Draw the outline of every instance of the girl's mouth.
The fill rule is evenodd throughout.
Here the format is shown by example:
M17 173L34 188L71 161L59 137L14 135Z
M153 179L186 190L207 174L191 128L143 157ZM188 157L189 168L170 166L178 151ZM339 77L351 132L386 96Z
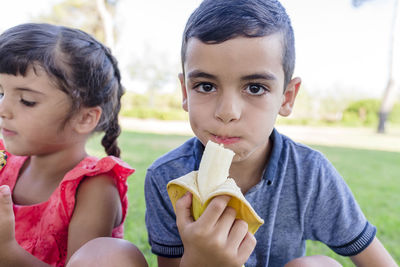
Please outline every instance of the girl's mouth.
M16 132L14 131L9 130L5 128L1 128L1 133L3 137L7 137L16 135Z

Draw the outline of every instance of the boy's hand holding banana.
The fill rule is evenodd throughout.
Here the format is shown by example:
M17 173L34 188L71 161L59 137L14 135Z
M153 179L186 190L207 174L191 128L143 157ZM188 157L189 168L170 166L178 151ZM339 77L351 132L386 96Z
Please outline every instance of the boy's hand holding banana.
M195 221L199 218L208 205L212 198L221 195L227 195L232 197L227 205L233 207L236 211L236 218L247 221L249 233L250 231L253 235L264 222L257 214L245 198L240 189L232 178L228 178L230 166L235 153L228 149L226 149L221 145L209 141L206 146L202 159L200 163L199 171L193 171L181 177L169 182L167 186L167 190L174 209L176 212L176 201L182 197L188 190L193 194L192 205L192 214Z

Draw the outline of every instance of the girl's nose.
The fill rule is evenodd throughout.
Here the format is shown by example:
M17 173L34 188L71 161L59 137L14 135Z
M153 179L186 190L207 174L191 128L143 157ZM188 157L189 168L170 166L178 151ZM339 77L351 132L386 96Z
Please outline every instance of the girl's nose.
M4 98L4 95L0 97L0 118L4 119L8 119L12 118L12 113L10 108L7 102Z
M241 113L241 104L240 97L233 93L227 92L229 93L224 93L219 96L219 100L215 111L215 117L219 120L226 124L240 119Z

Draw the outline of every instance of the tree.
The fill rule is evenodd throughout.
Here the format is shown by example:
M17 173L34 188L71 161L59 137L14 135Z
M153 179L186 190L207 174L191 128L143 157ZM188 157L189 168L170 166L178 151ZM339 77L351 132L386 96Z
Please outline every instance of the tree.
M148 105L154 109L155 105L156 92L168 85L171 81L176 79L175 73L177 73L178 66L174 66L169 60L165 53L159 52L153 49L149 46L146 46L141 56L137 56L131 63L128 67L129 74L132 78L136 78L144 82L145 90L149 95L149 101Z
M389 61L388 71L389 69L387 84L385 88L380 107L379 116L378 133L384 133L387 119L394 105L396 99L397 91L395 90L400 90L400 23L400 7L399 0L394 0L394 5L392 21L392 26L390 36ZM357 7L370 0L352 0L353 6Z
M114 8L117 3L117 0L98 0L94 1L90 0L65 0L53 6L50 14L38 18L38 21L67 26L81 29L93 35L111 49L113 49L115 45L115 38L113 18Z
M114 29L113 18L111 13L107 7L107 1L103 0L96 0L96 6L103 25L104 39L104 43L112 50L114 50L115 41L114 40ZM117 2L113 2L114 4Z

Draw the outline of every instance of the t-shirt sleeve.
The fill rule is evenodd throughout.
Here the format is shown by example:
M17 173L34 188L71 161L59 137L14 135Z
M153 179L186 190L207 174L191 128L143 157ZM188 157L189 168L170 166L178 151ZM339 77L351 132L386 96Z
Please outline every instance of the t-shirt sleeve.
M368 222L355 199L350 189L342 178L329 161L322 156L320 159L320 167L312 185L313 188L309 198L309 204L306 213L305 231L306 239L317 240L327 244L332 250L341 255L346 256L352 256L357 254L364 250L371 243L375 236L376 232L376 228Z
M146 211L146 215L145 217L149 243L153 253L159 256L174 258L183 256L183 246L176 224L176 217L171 203L168 196L166 186L168 174L159 169L153 170L149 169L146 174L145 187Z

